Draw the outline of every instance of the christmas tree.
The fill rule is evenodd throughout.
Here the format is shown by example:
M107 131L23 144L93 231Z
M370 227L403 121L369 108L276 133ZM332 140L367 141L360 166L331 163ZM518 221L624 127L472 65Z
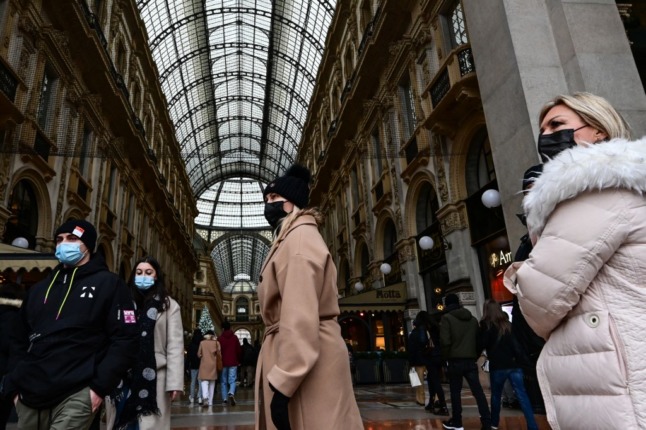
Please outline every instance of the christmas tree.
M212 319L205 303L203 311L202 309L200 320L198 324L199 327L203 334L204 334L209 330L214 330L214 327Z

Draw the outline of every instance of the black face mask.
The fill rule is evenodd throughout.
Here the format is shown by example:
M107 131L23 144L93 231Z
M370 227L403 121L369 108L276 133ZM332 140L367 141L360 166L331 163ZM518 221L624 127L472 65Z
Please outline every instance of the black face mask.
M274 229L278 226L281 220L288 215L283 209L283 205L284 201L278 201L274 202L265 204L264 215L270 226Z
M574 133L588 125L584 125L576 129L565 129L549 134L541 134L538 138L538 151L541 157L542 162L545 163L551 160L563 151L574 147L577 145L574 139Z

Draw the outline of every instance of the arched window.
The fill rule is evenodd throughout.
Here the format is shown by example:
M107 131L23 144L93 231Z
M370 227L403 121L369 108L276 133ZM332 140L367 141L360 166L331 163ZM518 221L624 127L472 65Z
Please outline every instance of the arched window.
M489 138L485 128L482 128L473 138L467 159L466 174L467 191L470 196L492 181L496 178Z
M368 249L366 245L367 244L363 244L361 248L361 278L365 281L368 275L368 267L370 263L370 258Z
M384 239L383 244L384 258L391 256L396 250L397 234L395 226L392 220L389 219L386 223L384 227Z
M424 183L420 192L416 207L416 223L417 233L420 233L430 226L435 221L435 215L439 208L439 205L437 195L433 187L428 183Z
M38 227L39 213L35 193L32 185L28 180L22 179L16 184L11 194L9 207L11 214L7 222L2 242L10 244L17 238L21 237L27 239L29 249L34 249L36 244L35 239Z
M253 344L251 336L251 333L246 329L237 329L234 334L237 336L241 344L242 344L244 338L248 339L249 343Z
M242 296L237 298L235 304L236 302L236 321L249 321L249 301L246 297Z

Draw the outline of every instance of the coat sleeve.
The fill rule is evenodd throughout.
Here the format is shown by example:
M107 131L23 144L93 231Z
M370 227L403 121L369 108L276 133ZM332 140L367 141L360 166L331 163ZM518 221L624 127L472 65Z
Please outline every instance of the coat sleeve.
M184 363L183 329L180 308L176 301L172 301L168 310L167 321L167 342L166 353L167 357L166 380L166 391L183 391L184 379L183 373Z
M105 317L104 329L108 338L108 347L105 354L96 365L94 376L90 384L90 388L101 397L108 395L117 385L128 369L132 367L137 356L139 335L137 324L125 317L124 312L128 311L134 313L134 305L129 291L123 281L115 277L116 281L114 291L110 292L111 300L108 313Z
M311 246L304 234L287 237L293 244L284 244L295 248L294 252L290 253L290 262L277 271L277 281L282 302L280 312L279 331L276 337L276 364L268 373L267 379L276 389L287 397L291 397L317 361L319 356L319 296L324 280L324 268L311 258L312 252L299 252L299 244L294 242L304 242L303 246L307 248Z
M2 388L0 393L0 397L5 396L12 398L17 392L17 388L12 378L12 371L21 364L24 357L27 353L29 346L29 333L31 331L27 316L27 309L29 297L29 291L23 302L18 314L13 323L13 329L9 329L7 333L2 334L3 337L9 336L9 358L7 364L7 375L0 375L2 378Z
M625 210L621 210L621 196L605 196L601 199L598 194L587 193L560 204L551 215L540 238L529 257L521 266L518 262L513 267L516 291L519 303L527 322L538 335L546 339L576 305L601 268L612 256L625 240L628 234Z

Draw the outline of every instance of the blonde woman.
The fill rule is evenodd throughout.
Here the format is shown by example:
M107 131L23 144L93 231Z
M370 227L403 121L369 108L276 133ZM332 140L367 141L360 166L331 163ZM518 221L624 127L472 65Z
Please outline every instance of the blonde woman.
M264 191L266 219L274 229L275 239L261 270L258 294L262 316L266 328L256 372L256 429L301 430L334 429L355 430L364 429L353 392L348 354L337 320L339 313L336 282L337 272L334 263L325 243L317 228L320 217L316 210L306 209L308 202L310 173L305 167L294 165L282 176L270 183ZM334 389L321 389L334 380Z
M537 372L544 398L549 422L553 429L630 428L646 428L646 362L643 358L646 342L643 335L646 331L646 193L646 139L631 141L628 127L613 107L603 98L587 93L560 96L545 105L540 114L539 151L546 162L541 176L537 178L523 202L530 236L536 245L526 262L514 263L505 274L505 286L517 294L522 312L532 329L547 341L537 363Z

